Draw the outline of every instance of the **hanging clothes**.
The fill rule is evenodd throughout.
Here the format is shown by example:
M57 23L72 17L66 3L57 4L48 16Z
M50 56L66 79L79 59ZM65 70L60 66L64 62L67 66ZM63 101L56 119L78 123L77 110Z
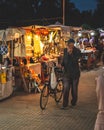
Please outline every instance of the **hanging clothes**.
M15 43L14 48L14 55L15 57L19 57L21 53L20 43L19 45L19 43Z
M25 44L23 43L17 43L19 42L15 43L14 50L14 56L17 57L25 57L26 55L26 51Z
M26 55L26 48L24 43L21 43L21 57L25 57Z

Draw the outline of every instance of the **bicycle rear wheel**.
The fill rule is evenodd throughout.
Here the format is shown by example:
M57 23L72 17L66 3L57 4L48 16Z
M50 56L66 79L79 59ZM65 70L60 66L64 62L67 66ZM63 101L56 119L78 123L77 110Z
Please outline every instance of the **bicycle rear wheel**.
M49 93L49 89L48 85L45 85L42 90L41 92L40 99L40 107L43 111L45 109L48 102Z
M57 85L56 87L55 94L55 101L58 102L61 100L63 92L63 82L60 80Z

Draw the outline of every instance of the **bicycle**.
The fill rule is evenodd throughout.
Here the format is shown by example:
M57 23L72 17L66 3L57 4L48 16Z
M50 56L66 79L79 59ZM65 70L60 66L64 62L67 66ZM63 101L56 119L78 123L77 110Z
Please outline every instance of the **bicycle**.
M56 104L57 103L61 100L63 91L63 85L62 76L63 72L62 69L59 68L55 66L54 62L52 65L53 66L48 66L49 78L49 79L45 81L43 88L41 91L40 98L40 107L43 111L46 107L48 102L49 96L52 96L55 100ZM52 68L54 68L57 80L57 84L54 89L53 87L52 89L51 84L51 78Z

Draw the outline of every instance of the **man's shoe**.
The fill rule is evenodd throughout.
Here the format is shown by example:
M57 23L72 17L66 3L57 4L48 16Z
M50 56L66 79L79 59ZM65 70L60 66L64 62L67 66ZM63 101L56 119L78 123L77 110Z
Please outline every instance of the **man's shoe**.
M73 107L77 105L76 104L72 104Z
M64 107L63 105L61 108L61 110L67 110L68 108L68 106Z
M72 101L71 100L71 104L72 106L76 106L76 103Z

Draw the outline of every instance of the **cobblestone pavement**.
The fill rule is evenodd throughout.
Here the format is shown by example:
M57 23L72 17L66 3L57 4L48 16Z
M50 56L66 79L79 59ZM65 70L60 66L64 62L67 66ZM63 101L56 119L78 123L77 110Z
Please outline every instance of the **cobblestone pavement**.
M80 82L79 87L79 100L77 105L73 108L70 106L68 110L61 110L60 108L62 104L62 100L59 104L56 104L53 98L51 96L49 99L48 105L46 110L42 111L39 106L39 98L40 94L33 94L17 93L12 97L8 99L1 102L0 103L0 130L93 130L97 112L97 104L95 88L95 77L97 76L99 68L89 71L83 71L81 74Z

